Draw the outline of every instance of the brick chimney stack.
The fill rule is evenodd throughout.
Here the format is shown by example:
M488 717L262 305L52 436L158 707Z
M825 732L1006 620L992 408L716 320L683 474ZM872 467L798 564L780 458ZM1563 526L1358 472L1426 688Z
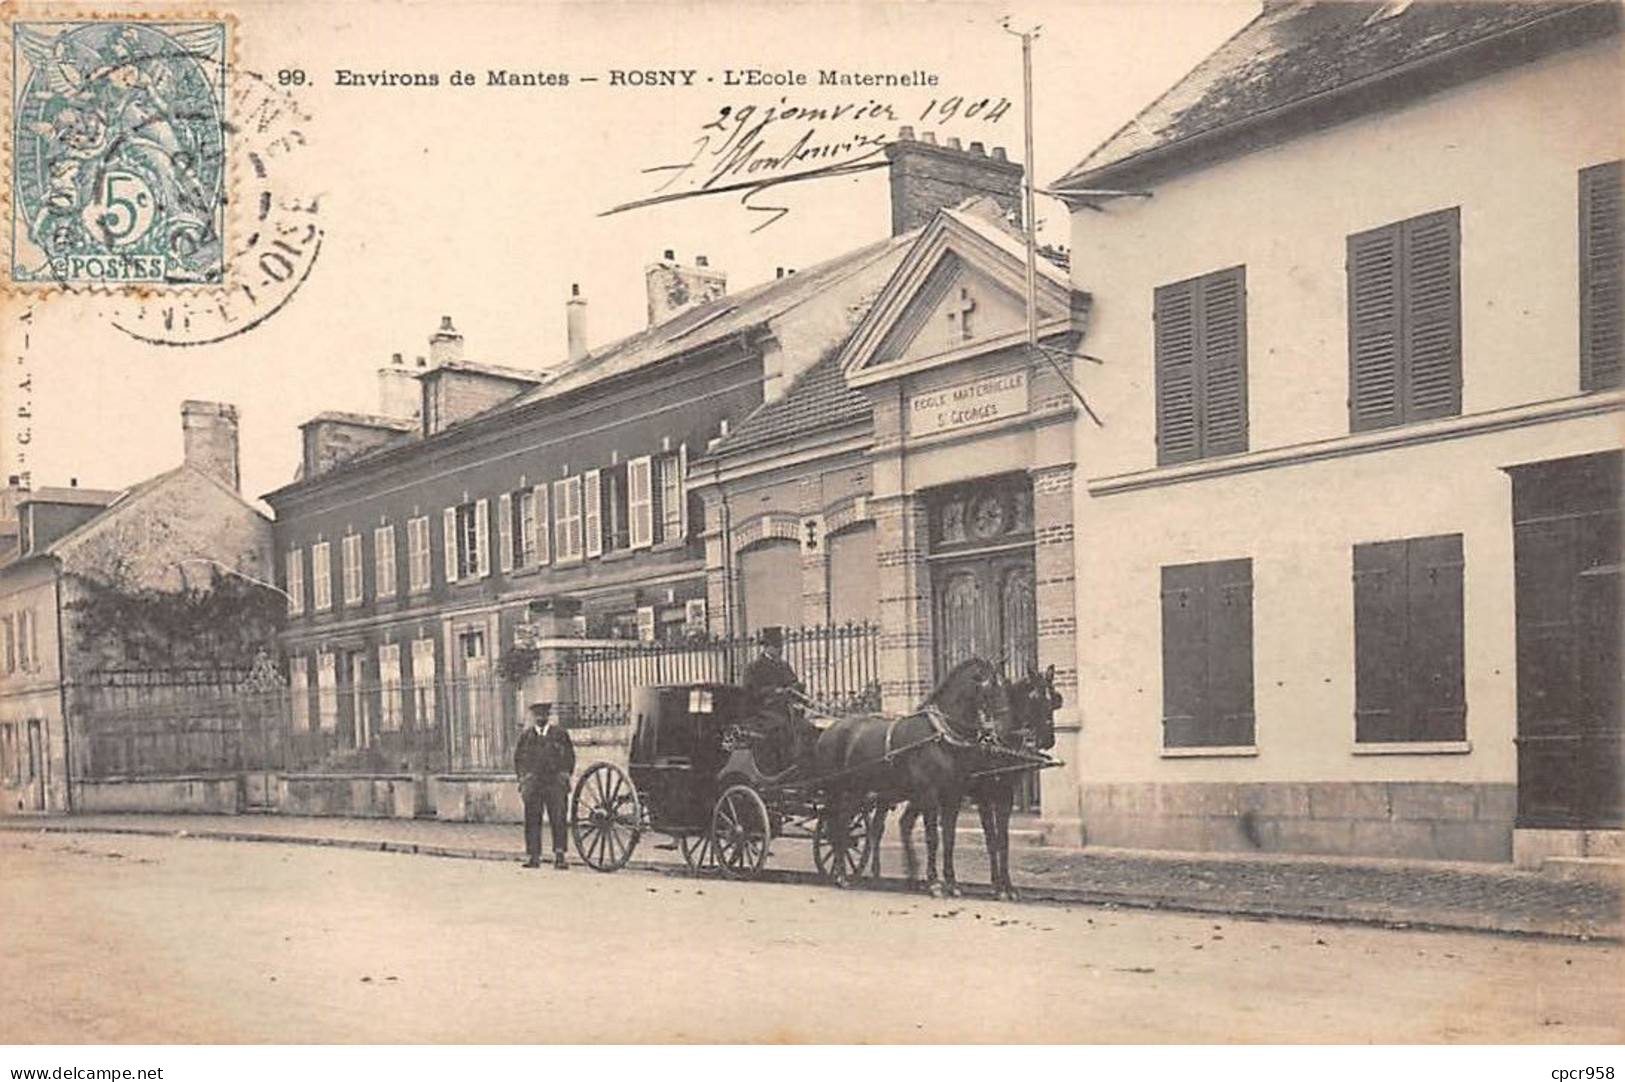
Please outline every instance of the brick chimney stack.
M463 361L464 338L454 327L450 315L442 316L439 328L429 338L430 350L429 360L432 367L438 367L444 364Z
M938 145L933 132L923 132L917 140L913 128L905 126L885 150L889 163L893 236L899 235L924 225L941 209L955 206L974 196L989 196L1018 222L1021 218L1023 171L1022 164L1008 160L1005 148L995 146L989 155L980 142L971 142L969 150L961 149L959 138L949 138L946 146Z
M673 249L663 252L662 260L646 267L649 326L655 326L690 308L712 301L724 295L726 290L726 276L724 272L711 268L705 255L696 256L693 266L686 267L677 263Z
M588 355L586 319L587 309L587 302L580 294L580 287L578 283L571 283L571 295L567 303L567 360L572 363L580 360Z
M234 491L240 491L238 436L238 413L234 404L189 400L182 404L184 462L222 482Z
M388 365L378 368L380 400L379 412L382 416L394 419L413 420L421 417L421 386L416 377L416 370L406 365L402 353L394 353Z

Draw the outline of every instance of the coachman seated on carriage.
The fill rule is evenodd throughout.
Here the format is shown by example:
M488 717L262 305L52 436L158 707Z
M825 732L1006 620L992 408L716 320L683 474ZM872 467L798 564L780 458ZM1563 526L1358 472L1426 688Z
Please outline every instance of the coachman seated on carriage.
M760 631L761 652L746 668L742 677L742 685L748 694L752 716L747 725L761 735L753 747L759 769L765 774L778 774L801 759L810 742L804 730L811 728L803 718L800 706L806 701L804 688L797 673L783 658L783 628L771 626Z

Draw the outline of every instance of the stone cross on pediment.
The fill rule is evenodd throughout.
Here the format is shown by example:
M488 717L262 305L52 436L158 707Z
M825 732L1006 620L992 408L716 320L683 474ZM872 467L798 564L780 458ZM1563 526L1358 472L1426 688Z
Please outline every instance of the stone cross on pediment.
M976 307L975 299L970 295L968 287L959 287L957 299L951 303L946 314L951 329L950 336L952 341L969 341L974 334L971 325L971 315Z

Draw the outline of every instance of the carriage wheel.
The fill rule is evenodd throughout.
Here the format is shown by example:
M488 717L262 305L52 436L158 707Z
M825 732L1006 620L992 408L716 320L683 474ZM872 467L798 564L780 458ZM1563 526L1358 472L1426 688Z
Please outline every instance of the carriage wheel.
M871 808L864 806L854 810L849 817L845 832L844 869L848 878L859 878L871 855L873 838L870 832ZM819 874L827 878L834 878L834 869L831 863L833 855L829 834L830 819L827 812L819 818L813 845L814 861Z
M635 789L625 773L618 767L609 763L599 763L592 766L577 782L571 803L571 824L576 849L583 861L599 872L613 872L624 866L630 858L643 829L642 807Z
M679 847L689 871L693 873L713 872L718 868L715 852L709 833L683 834L679 839Z
M766 805L755 789L747 785L734 785L727 789L718 800L713 815L710 846L718 867L728 878L750 878L758 874L765 864L771 835L771 825Z

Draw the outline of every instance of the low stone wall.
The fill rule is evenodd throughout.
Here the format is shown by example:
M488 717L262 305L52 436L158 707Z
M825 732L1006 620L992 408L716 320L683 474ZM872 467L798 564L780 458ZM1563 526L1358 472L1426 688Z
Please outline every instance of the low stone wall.
M488 822L522 822L523 808L518 792L516 778L511 772L491 772L480 774L463 773L435 775L429 782L429 799L436 818L448 821ZM577 761L576 779L597 762L609 762L625 770L628 762L630 730L627 726L571 730Z
M73 785L74 809L84 813L111 812L235 814L243 810L242 785L238 774L130 778L112 778L78 781Z
M1499 862L1511 861L1516 785L1505 783L1367 782L1282 783L1086 784L1082 791L1083 832L1086 844L1115 847L1201 851L1269 852Z
M275 785L274 810L282 814L309 816L330 816L376 818L414 818L420 811L420 778L410 774L292 774L282 775Z

